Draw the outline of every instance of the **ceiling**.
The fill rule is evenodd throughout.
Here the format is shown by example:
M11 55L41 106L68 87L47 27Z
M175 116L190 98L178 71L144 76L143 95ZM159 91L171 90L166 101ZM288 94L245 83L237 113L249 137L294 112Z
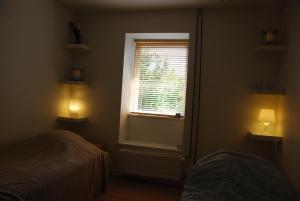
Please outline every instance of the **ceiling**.
M78 11L84 11L107 10L157 10L192 9L212 7L250 7L264 6L262 7L271 6L278 6L278 7L283 5L284 0L59 0L63 3L69 7L74 9Z

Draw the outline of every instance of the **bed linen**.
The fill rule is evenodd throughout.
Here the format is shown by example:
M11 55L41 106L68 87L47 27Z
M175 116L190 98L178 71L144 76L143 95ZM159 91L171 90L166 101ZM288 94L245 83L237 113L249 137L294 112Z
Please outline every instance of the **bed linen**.
M76 134L68 131L51 131L32 138L23 142L0 151L0 201L88 201L93 200L105 190L110 168L110 160L107 153L97 148Z
M281 175L281 174L272 163L262 158L256 156L234 152L227 152L222 151L211 154L199 160L189 171L181 201L298 201L300 200L298 195L285 177Z

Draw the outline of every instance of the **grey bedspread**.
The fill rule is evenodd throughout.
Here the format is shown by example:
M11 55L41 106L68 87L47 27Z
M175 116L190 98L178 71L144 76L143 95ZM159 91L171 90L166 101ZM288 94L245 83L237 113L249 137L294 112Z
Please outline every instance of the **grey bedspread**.
M182 197L182 201L299 201L300 199L288 182L276 169L272 163L261 158L255 156L232 152L218 152L207 156L200 160L190 169Z
M110 166L110 160L107 153L98 149L79 136L71 132L65 131L52 131L33 138L22 143L1 151L0 156L0 201L87 201L95 199L103 190L104 192Z

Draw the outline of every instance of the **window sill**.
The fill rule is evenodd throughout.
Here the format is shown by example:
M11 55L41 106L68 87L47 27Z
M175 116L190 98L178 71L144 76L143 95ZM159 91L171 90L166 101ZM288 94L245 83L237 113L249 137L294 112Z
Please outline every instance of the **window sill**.
M138 148L145 148L159 150L169 151L179 153L182 151L178 149L176 145L170 145L155 143L145 142L130 140L123 140L125 141L121 141L117 142L118 145L125 146L130 146Z
M177 118L173 116L169 115L159 115L153 114L137 113L128 113L127 117L142 118L155 119L170 120L180 121L184 121L184 117Z

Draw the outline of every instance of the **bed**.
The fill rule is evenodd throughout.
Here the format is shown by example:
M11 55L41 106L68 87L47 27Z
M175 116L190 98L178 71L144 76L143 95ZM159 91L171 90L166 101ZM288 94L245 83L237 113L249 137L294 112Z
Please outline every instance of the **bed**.
M299 197L293 188L289 183L286 178L282 176L272 163L266 160L256 156L234 152L222 152L224 151L211 154L199 160L190 170L184 187L184 191L182 195L182 201L300 201Z
M0 155L0 201L92 201L105 191L106 185L108 178L110 166L110 160L108 154L89 143L79 136L69 131L52 131L37 136L16 145L1 150Z

